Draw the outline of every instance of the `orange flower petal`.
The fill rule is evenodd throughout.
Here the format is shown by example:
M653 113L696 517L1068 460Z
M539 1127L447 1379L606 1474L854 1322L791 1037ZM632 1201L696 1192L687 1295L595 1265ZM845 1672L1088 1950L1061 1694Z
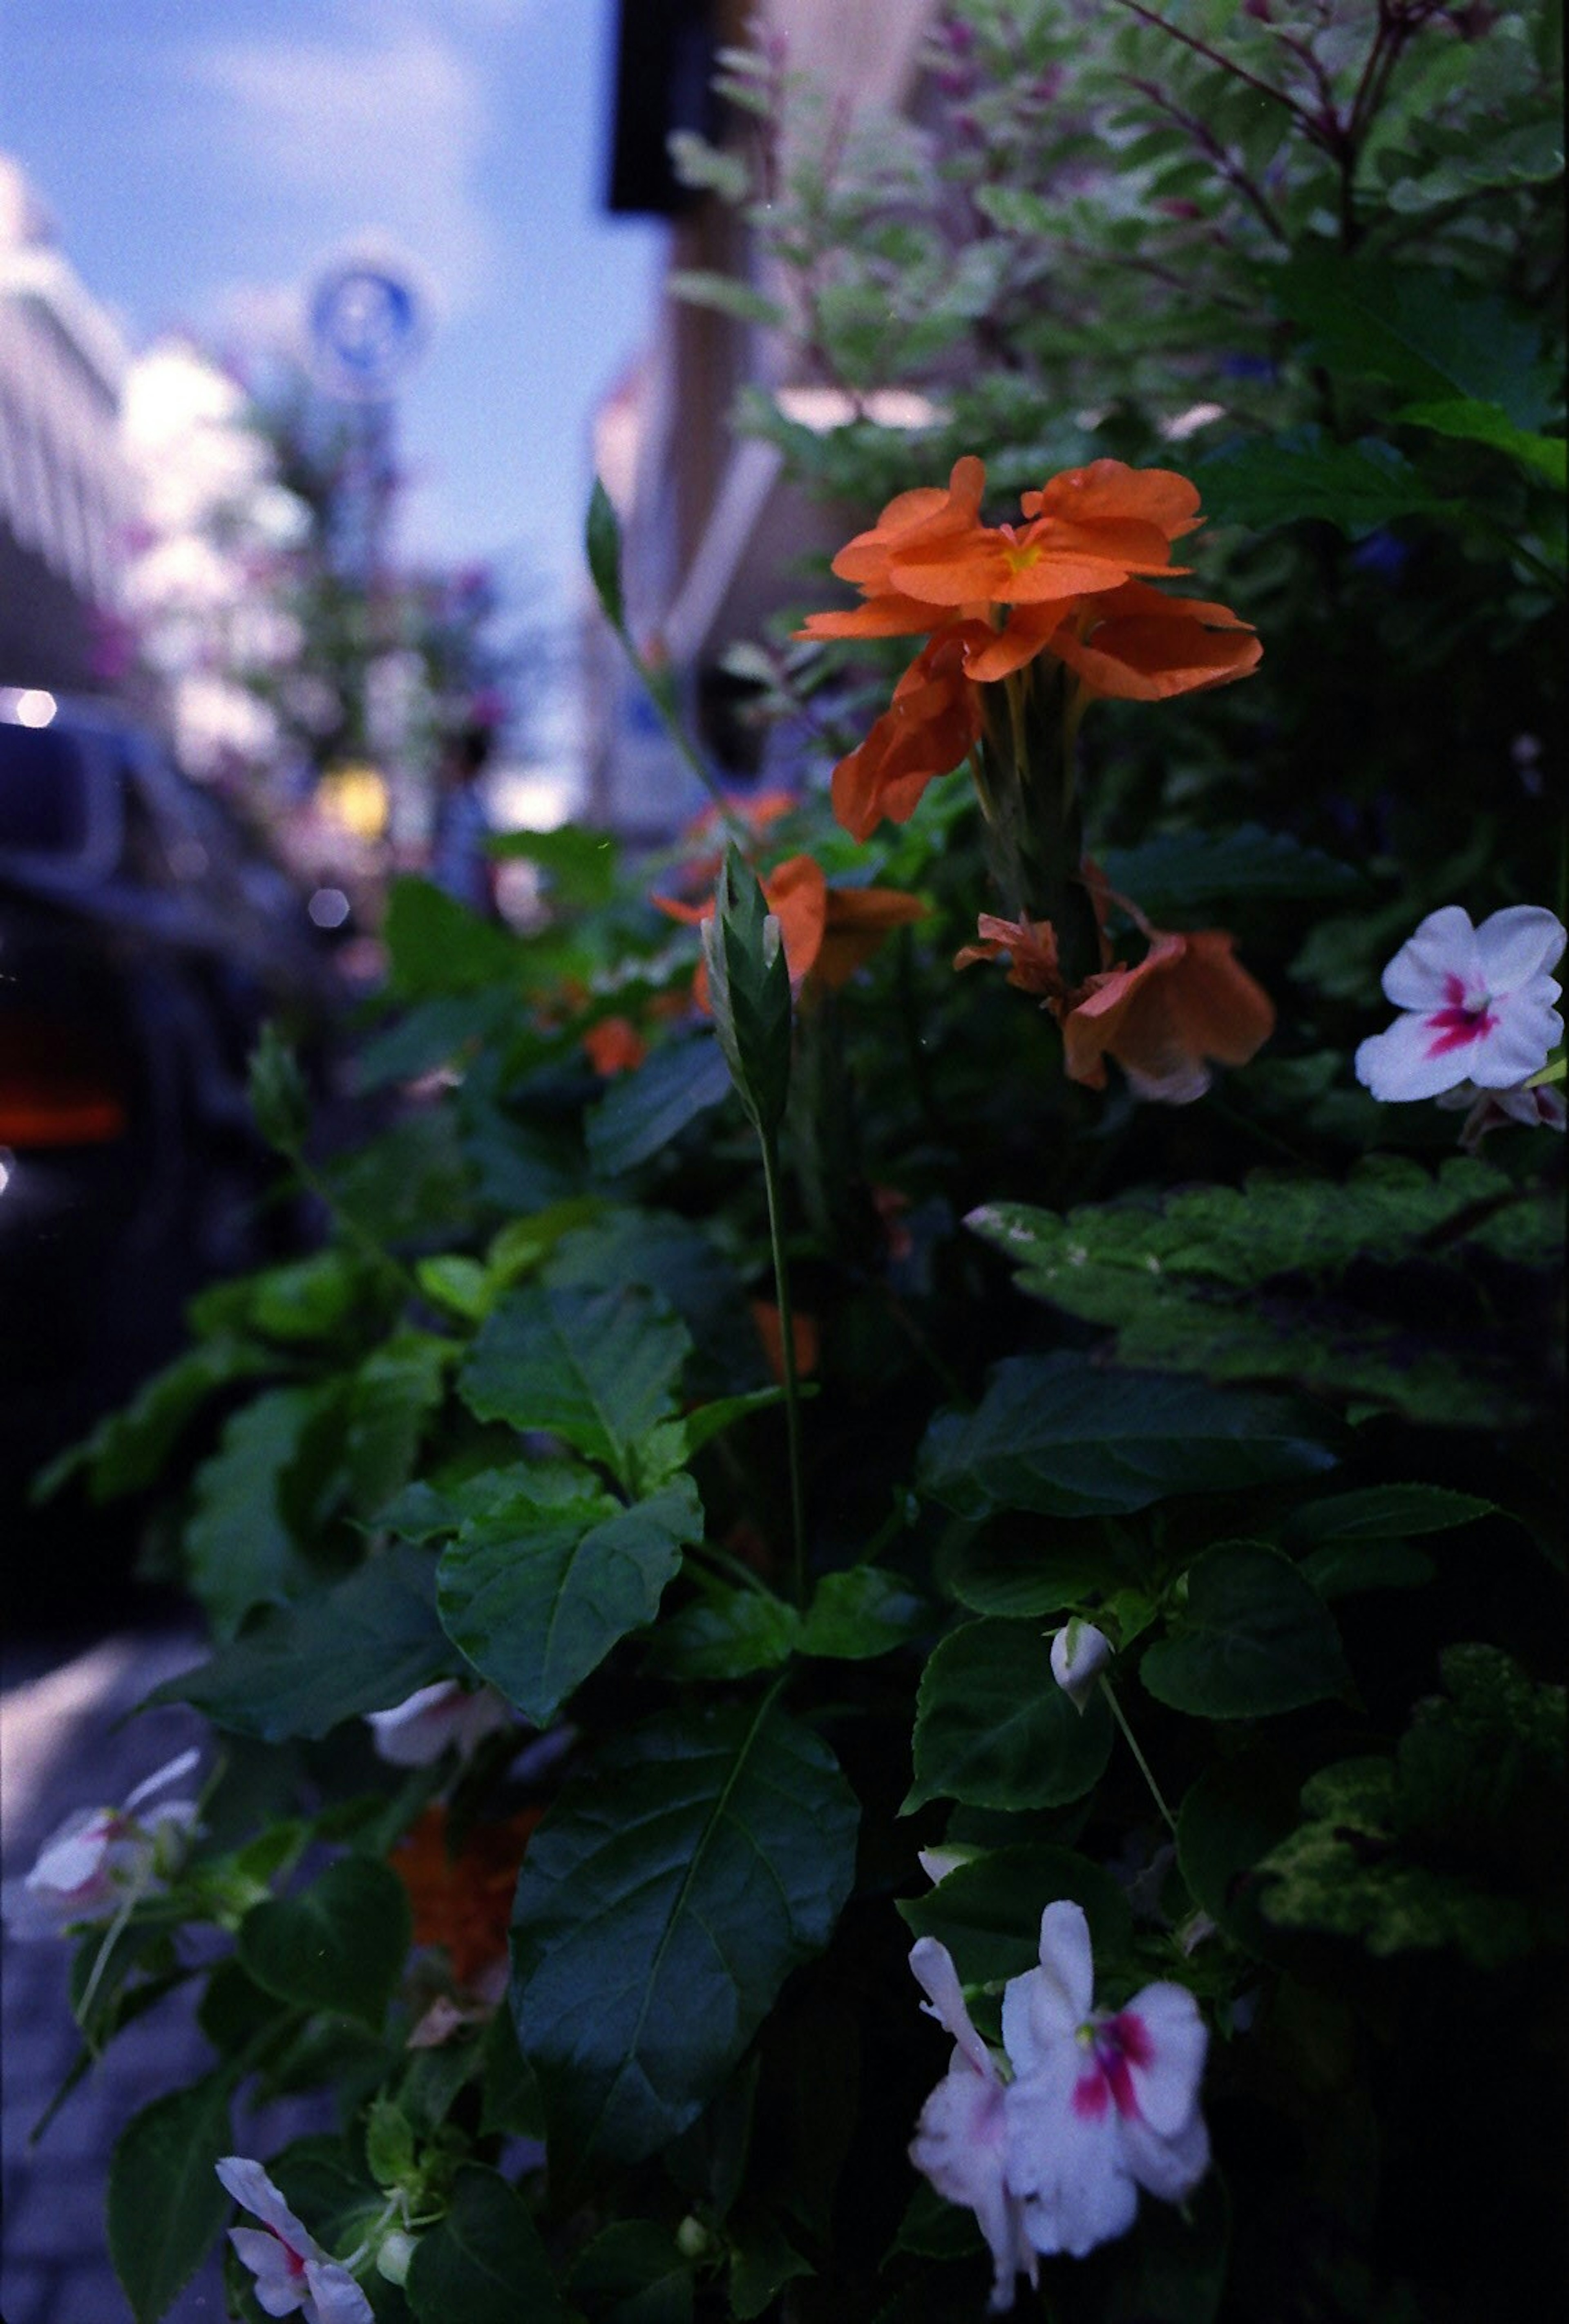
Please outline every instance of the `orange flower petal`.
M930 781L957 767L974 746L982 730L978 699L964 671L964 658L973 625L951 625L938 634L899 679L889 711L876 721L864 742L835 767L831 793L834 814L843 827L858 839L867 839L880 820L908 821Z
M1097 526L1130 521L1156 529L1169 543L1201 524L1199 491L1178 472L1158 469L1136 469L1110 457L1058 474L1041 491L1024 493L1021 505L1026 518L1067 521L1077 527Z
M893 927L923 918L928 908L919 898L894 888L829 890L826 932L814 972L814 981L832 990L842 986L855 971L871 958Z
M1132 970L1117 969L1090 979L1082 1000L1060 1016L1069 1077L1099 1089L1106 1084L1105 1057L1113 1056L1123 1067L1137 1094L1182 1103L1202 1095L1209 1082L1207 1059L1234 1066L1247 1062L1269 1037L1276 1022L1274 1008L1267 994L1233 957L1233 938L1223 930L1187 934L1156 933L1146 958Z

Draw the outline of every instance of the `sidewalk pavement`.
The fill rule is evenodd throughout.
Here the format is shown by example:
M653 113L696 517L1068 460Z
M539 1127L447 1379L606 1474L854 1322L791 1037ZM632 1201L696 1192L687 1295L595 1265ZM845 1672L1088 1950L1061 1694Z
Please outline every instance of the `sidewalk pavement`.
M111 2152L126 2121L151 2099L195 2078L212 2062L187 1988L168 1996L117 2038L33 2146L28 2138L80 2047L67 2000L68 1944L53 1941L11 1941L0 1949L0 2002L4 2036L0 2119L5 2224L0 2256L0 2316L5 2324L132 2324L132 2311L108 2258L103 2214ZM23 1877L43 1842L77 1807L118 1803L142 1779L194 1742L210 1757L210 1729L184 1706L163 1706L116 1726L158 1683L204 1658L194 1631L115 1637L89 1648L40 1644L7 1651L0 1683L0 1810L5 1877ZM227 2315L219 2260L215 2255L167 2312L166 2324L217 2324ZM269 2110L264 2154L307 2126L296 2104Z

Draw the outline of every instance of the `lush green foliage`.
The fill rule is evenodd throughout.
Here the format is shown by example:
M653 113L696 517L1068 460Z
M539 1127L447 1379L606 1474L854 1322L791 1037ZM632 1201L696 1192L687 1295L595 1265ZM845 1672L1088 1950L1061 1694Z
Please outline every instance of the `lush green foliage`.
M981 822L962 773L856 846L812 786L766 838L734 807L717 908L700 939L648 908L649 878L696 898L720 864L622 865L605 834L526 835L549 908L515 937L413 882L392 896L387 1018L362 1051L367 1086L421 1084L390 1127L348 1153L317 1155L282 1052L258 1058L257 1111L331 1213L323 1250L201 1297L189 1351L78 1455L78 1489L179 1489L183 1571L212 1618L211 1659L175 1688L225 1736L185 1870L79 1944L78 2009L93 2048L180 1979L198 1979L214 2070L126 2127L109 2195L113 2246L137 2319L159 2318L226 2217L213 2173L239 2089L332 2091L340 2128L267 2162L312 2235L358 2269L379 2324L789 2319L793 2324L937 2324L981 2311L986 2275L972 2219L917 2185L904 2149L946 2056L904 1965L912 1934L946 1944L984 2035L1055 1900L1084 1906L1109 2007L1155 1978L1187 1987L1214 2029L1205 2096L1216 2163L1184 2208L1148 2202L1129 2236L1042 2269L1042 2310L1060 2319L1474 2319L1526 2313L1556 2193L1564 1924L1561 1560L1555 1420L1555 1140L1519 1127L1459 1158L1453 1115L1372 1102L1350 1054L1383 1019L1379 969L1433 905L1548 903L1546 779L1562 765L1555 599L1563 446L1544 296L1559 267L1555 29L1548 12L1431 6L1078 8L1050 0L962 0L935 45L937 135L835 124L766 58L728 64L758 160L688 146L688 169L749 211L822 375L854 391L919 386L942 407L930 429L803 429L754 394L747 410L813 483L864 509L981 450L1002 493L1082 458L1193 467L1221 530L1194 561L1265 638L1261 673L1224 694L1096 710L1078 787L1087 841L1113 890L1179 928L1224 917L1280 1015L1264 1055L1198 1104L1165 1108L1065 1079L1052 1019L988 964L950 965L991 900ZM926 907L845 982L789 977L770 883L802 853L842 893L895 885ZM872 650L765 645L742 659L768 715L807 712L822 764L865 733ZM445 1679L493 1687L510 1714L464 1760L390 1767L360 1722ZM1111 1685L1079 1711L1053 1680L1048 1634L1077 1614L1112 1642ZM598 496L588 547L607 614L623 627L615 525ZM517 1877L505 2002L494 1903ZM606 1079L590 1061L611 1032L642 1063ZM446 1812L420 1881L407 1849Z

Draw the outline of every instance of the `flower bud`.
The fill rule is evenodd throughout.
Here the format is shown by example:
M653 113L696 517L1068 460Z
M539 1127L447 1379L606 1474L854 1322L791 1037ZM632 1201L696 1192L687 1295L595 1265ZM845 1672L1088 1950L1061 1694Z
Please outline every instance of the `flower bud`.
M404 2284L418 2239L402 2229L392 2229L383 2239L377 2252L376 2263L378 2273L387 2281L398 2286Z
M1076 1616L1061 1629L1053 1634L1051 1650L1051 1671L1060 1687L1080 1713L1084 1712L1098 1676L1112 1658L1113 1647L1105 1634L1093 1625Z

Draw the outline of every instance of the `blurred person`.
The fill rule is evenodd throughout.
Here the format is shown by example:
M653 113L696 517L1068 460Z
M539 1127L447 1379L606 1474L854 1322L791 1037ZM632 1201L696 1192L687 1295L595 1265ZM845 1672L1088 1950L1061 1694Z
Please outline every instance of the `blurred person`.
M493 728L477 718L470 718L450 738L438 768L438 790L427 875L432 882L472 911L491 918L495 910L493 868L485 851L491 826L482 795L482 779L493 748Z

